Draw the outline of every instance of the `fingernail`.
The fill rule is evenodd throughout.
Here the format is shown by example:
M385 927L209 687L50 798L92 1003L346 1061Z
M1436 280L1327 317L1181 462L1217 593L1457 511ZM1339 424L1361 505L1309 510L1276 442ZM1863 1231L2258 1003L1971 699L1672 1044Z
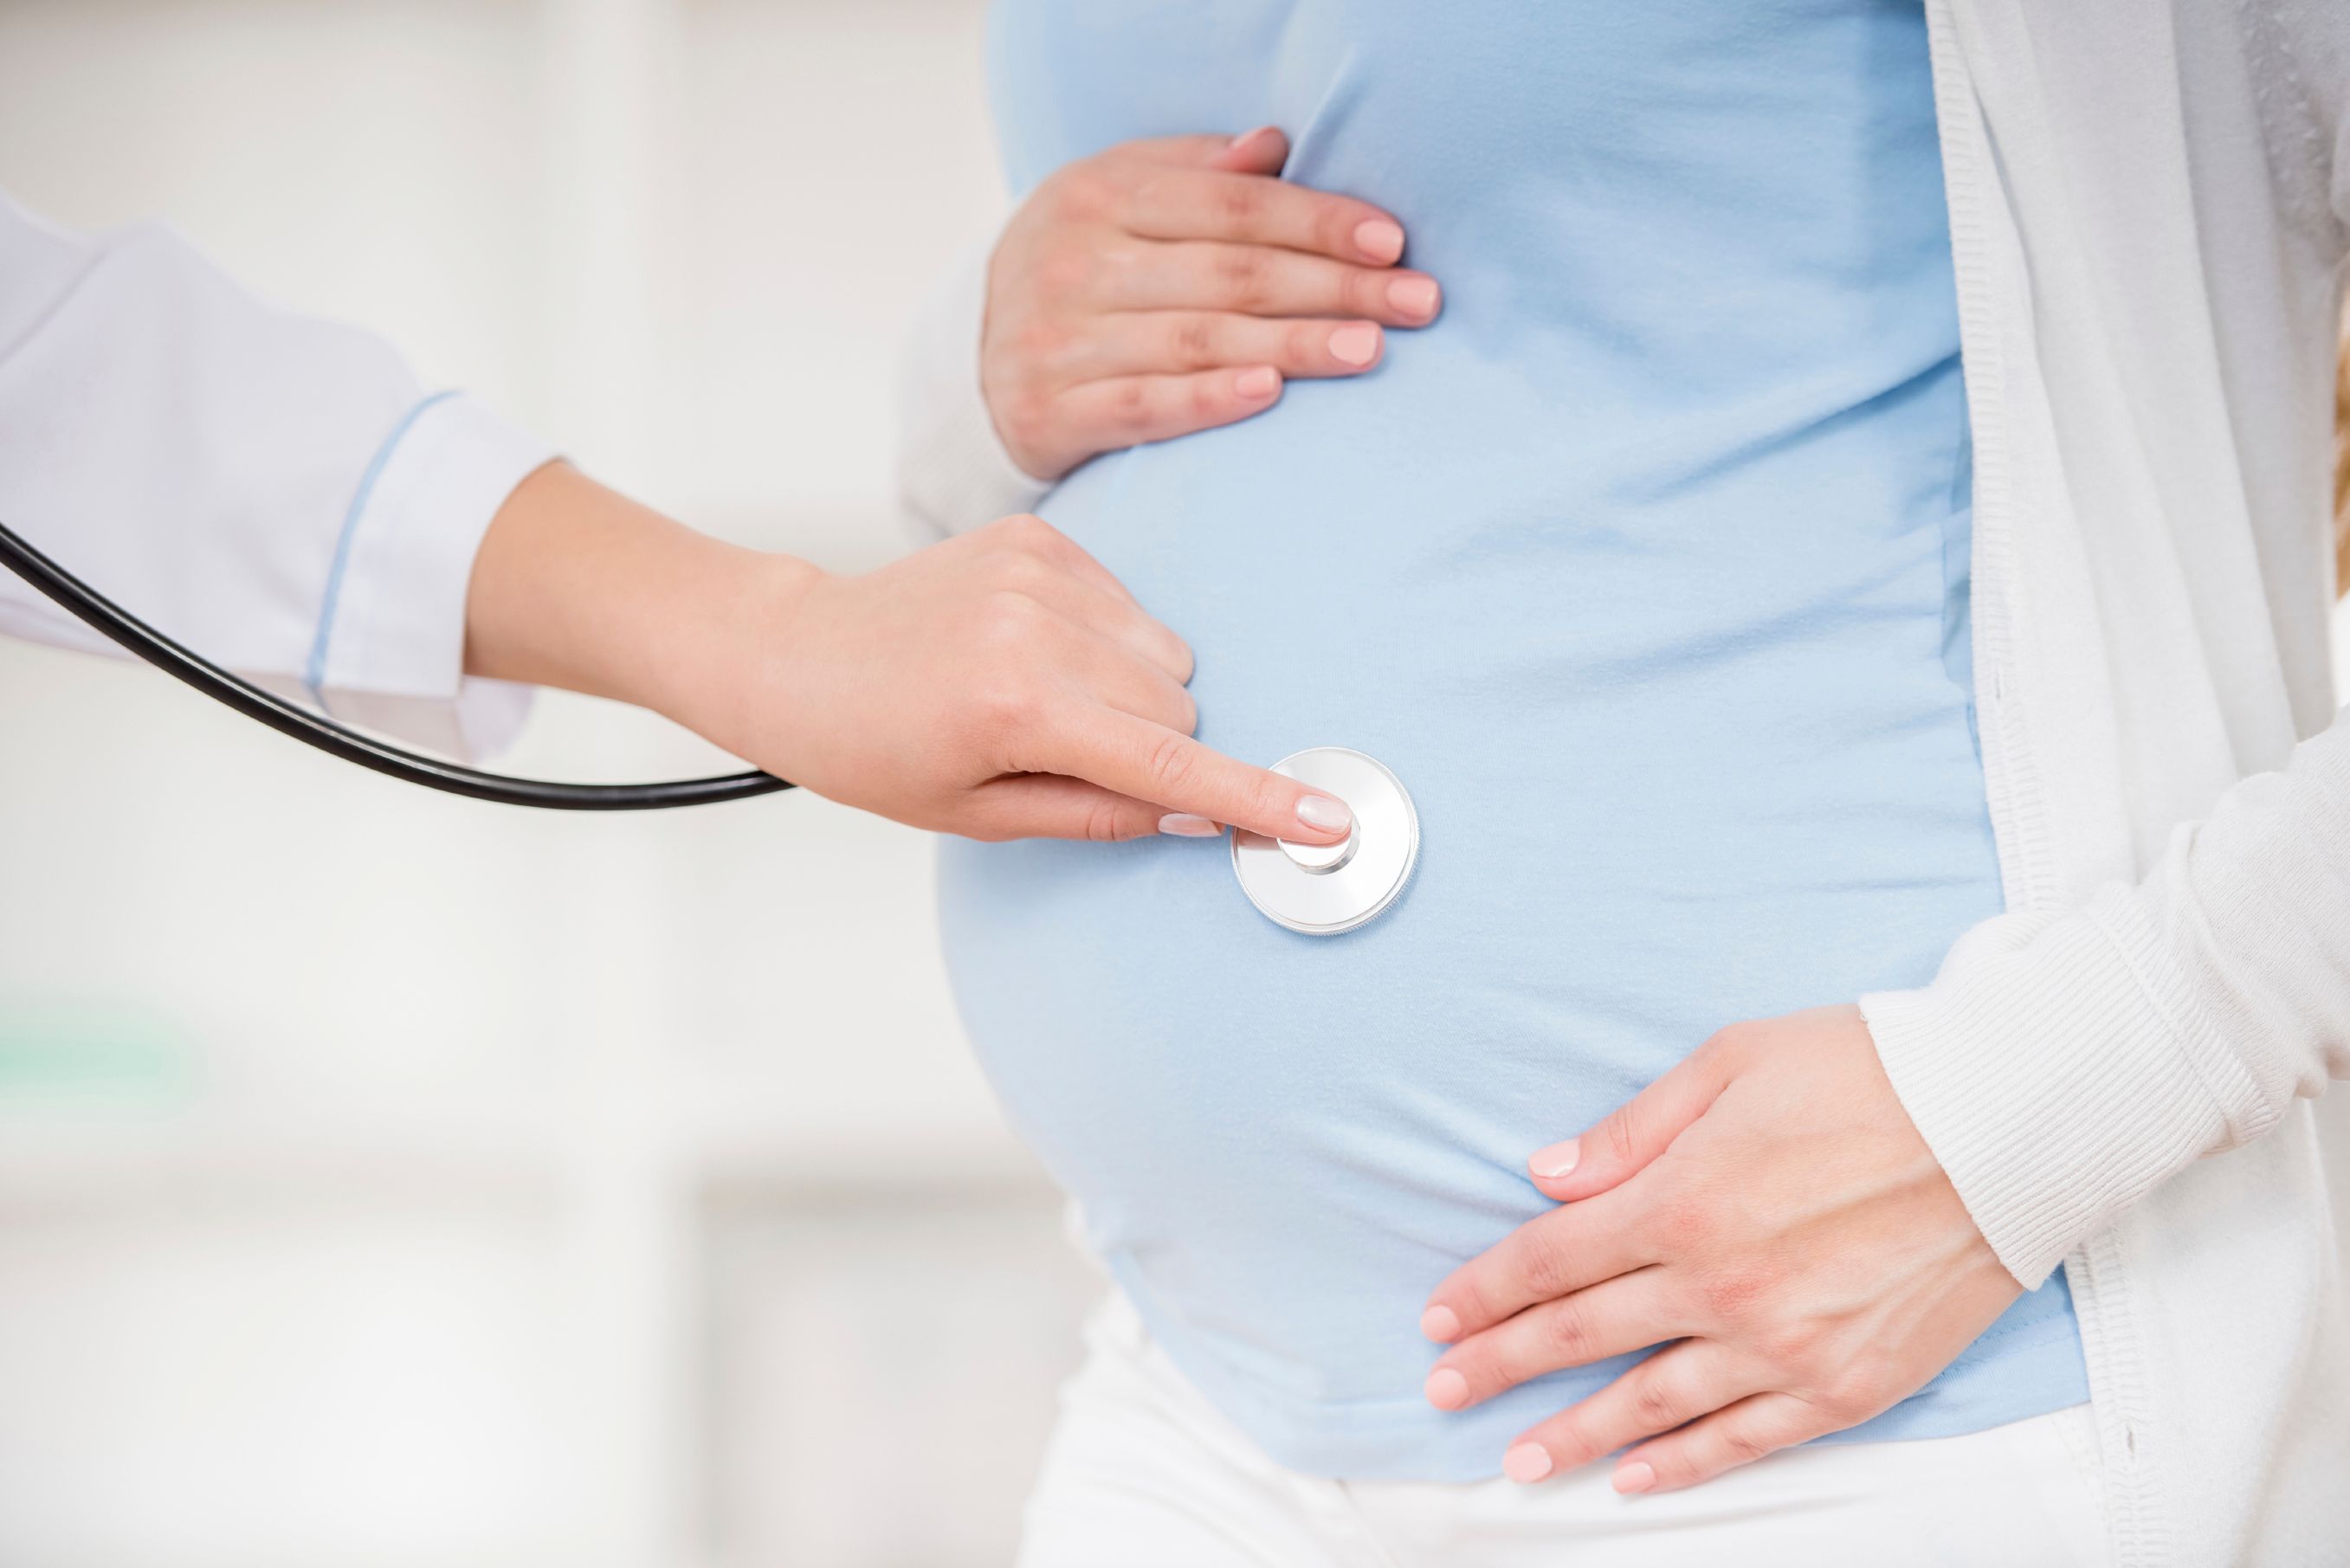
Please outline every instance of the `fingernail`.
M1576 1167L1579 1158L1578 1140L1571 1139L1544 1148L1530 1158L1528 1164L1533 1175L1544 1179L1554 1180L1565 1178Z
M1454 1368L1440 1367L1430 1374L1424 1385L1424 1394L1430 1404L1442 1410L1456 1410L1467 1402L1469 1390L1465 1377Z
M1390 305L1400 313L1416 317L1430 317L1435 313L1440 296L1439 286L1431 279L1417 277L1401 277L1391 281L1387 291Z
M1344 833L1351 827L1353 820L1349 808L1341 801L1326 795L1308 794L1301 799L1295 808L1296 818L1307 828L1326 833Z
M1222 826L1210 819L1197 815L1178 813L1163 815L1159 824L1159 832L1163 835L1191 837L1222 836Z
M1232 138L1228 144L1228 151L1236 151L1278 129L1273 125L1263 125L1243 132Z
M1270 397L1279 389L1282 381L1278 371L1269 367L1253 367L1241 371L1234 377L1233 387L1236 394L1244 400L1256 400Z
M1400 258L1405 244L1405 234L1398 224L1384 219L1366 220L1355 229L1353 238L1360 252L1367 258L1381 265L1390 264Z
M1333 358L1347 365L1360 367L1368 365L1378 356L1381 334L1378 327L1367 324L1351 324L1334 329L1328 341L1328 349Z
M1548 1451L1538 1445L1529 1443L1514 1446L1505 1453L1503 1469L1508 1479L1522 1483L1530 1483L1546 1477L1553 1469L1553 1462Z
M1612 1482L1615 1490L1621 1494L1630 1494L1647 1491L1654 1486L1657 1479L1652 1467L1645 1462L1636 1460L1624 1464L1614 1472Z
M1427 1309L1419 1321L1420 1330L1427 1338L1439 1343L1450 1343L1460 1334L1461 1325L1456 1314L1450 1307L1435 1305Z

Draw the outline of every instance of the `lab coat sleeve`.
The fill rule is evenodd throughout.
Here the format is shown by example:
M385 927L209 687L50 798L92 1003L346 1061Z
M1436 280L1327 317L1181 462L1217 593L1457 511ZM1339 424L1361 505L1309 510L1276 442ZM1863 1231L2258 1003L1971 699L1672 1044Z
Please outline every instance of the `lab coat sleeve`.
M167 226L146 224L92 238L56 228L0 194L0 519L78 576L176 639L274 691L307 696L338 716L459 755L482 756L512 737L527 709L527 690L463 675L465 600L473 557L487 524L519 481L555 454L463 395L427 389L391 348L363 331L275 309L244 290ZM10 574L0 570L0 631L102 653L116 649Z
M918 312L901 349L898 379L899 430L898 480L902 501L916 518L943 537L1002 516L1034 510L1051 486L1019 469L997 433L980 386L979 362L992 238L944 277Z

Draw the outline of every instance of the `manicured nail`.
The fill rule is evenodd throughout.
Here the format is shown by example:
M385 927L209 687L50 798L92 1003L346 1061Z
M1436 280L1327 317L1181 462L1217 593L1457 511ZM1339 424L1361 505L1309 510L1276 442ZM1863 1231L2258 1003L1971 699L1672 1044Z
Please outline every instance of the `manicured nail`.
M1280 389L1281 378L1277 370L1270 367L1253 367L1241 371L1234 377L1233 387L1237 395L1246 400L1258 400L1271 397Z
M1237 151L1276 130L1277 127L1267 125L1258 127L1233 137L1228 144L1227 151Z
M1163 815L1159 824L1159 832L1163 835L1191 837L1222 836L1222 826L1212 820L1197 815L1178 813Z
M1654 1487L1657 1478L1652 1467L1645 1462L1635 1460L1624 1464L1614 1472L1612 1481L1613 1489L1621 1495L1644 1492Z
M1461 1324L1456 1314L1451 1308L1441 1305L1433 1305L1427 1309L1419 1321L1420 1330L1427 1338L1439 1343L1451 1343L1461 1333Z
M1418 277L1399 277L1389 284L1387 292L1390 306L1401 314L1419 318L1431 317L1435 314L1440 297L1439 286L1431 279Z
M1367 366L1378 356L1381 335L1377 326L1366 324L1350 324L1333 330L1328 342L1328 348L1332 357L1344 364L1357 367Z
M1579 1158L1578 1140L1571 1139L1544 1148L1529 1158L1529 1168L1534 1175L1544 1179L1555 1180L1565 1178L1576 1167Z
M1547 1476L1553 1469L1553 1462L1548 1451L1538 1445L1529 1443L1513 1446L1505 1454L1503 1466L1504 1473L1510 1480L1522 1483L1533 1483Z
M1454 1368L1440 1367L1430 1374L1424 1386L1425 1397L1438 1408L1449 1411L1458 1409L1467 1403L1469 1391L1465 1377Z
M1355 229L1353 238L1362 254L1378 265L1393 264L1401 255L1405 243L1405 233L1393 222L1383 219L1366 220Z
M1307 828L1326 833L1344 833L1351 827L1353 821L1351 811L1343 802L1326 795L1308 794L1301 798L1295 808L1296 818Z

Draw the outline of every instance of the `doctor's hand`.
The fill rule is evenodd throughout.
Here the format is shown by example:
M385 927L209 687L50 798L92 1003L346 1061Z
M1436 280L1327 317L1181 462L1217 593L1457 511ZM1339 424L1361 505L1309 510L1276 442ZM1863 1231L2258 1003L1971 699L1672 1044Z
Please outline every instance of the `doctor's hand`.
M1427 275L1396 269L1406 238L1394 218L1368 203L1281 182L1290 145L1280 130L1267 127L1236 138L1205 135L1130 141L1062 167L1035 189L1009 221L990 262L980 382L997 431L1017 464L1037 480L1054 480L1094 454L1236 421L1273 406L1286 378L1349 376L1377 365L1384 351L1383 327L1423 327L1437 316L1440 291Z
M1588 1133L1535 1154L1528 1163L1539 1189L1561 1202L1456 1272L1430 1297L1422 1331L1451 1346L1428 1378L1427 1396L1441 1408L1461 1408L1543 1373L1673 1342L1589 1397L1523 1434L1504 1455L1504 1472L1523 1482L1576 1468L1631 1444L1612 1472L1618 1492L1674 1490L1875 1416L1929 1383L2021 1294L1900 1105L1857 1007L1817 1009L1726 1029Z
M1159 832L1205 837L1225 824L1315 845L1342 840L1352 820L1340 801L1212 751L1192 739L1191 651L1081 548L1035 517L1007 518L862 576L830 575L793 557L751 551L700 535L556 462L527 478L496 515L477 554L467 607L466 667L473 673L613 697L662 712L744 759L826 796L918 826L986 839L1039 836L1117 840Z

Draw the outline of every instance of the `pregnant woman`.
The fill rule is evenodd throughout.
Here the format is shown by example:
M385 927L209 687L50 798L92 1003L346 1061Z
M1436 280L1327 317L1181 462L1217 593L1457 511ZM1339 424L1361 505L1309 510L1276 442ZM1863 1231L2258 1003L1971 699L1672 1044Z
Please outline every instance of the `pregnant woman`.
M1251 909L1201 822L1125 846L948 843L940 870L945 948L969 1030L1013 1120L1077 1201L1086 1239L1116 1280L1030 1515L1029 1564L2108 1562L2098 1428L2065 1272L2016 1269L1949 1202L1972 1261L1890 1315L1966 1324L1914 1376L1732 1457L1825 1437L1685 1490L1728 1462L1573 1467L1779 1384L1751 1383L1687 1409L1671 1406L1577 1452L1559 1412L1606 1397L1648 1346L1687 1374L1702 1325L1678 1318L1657 1237L1555 1229L1656 1152L1628 1123L1574 1175L1575 1133L1659 1084L1725 1025L1929 986L1955 940L2004 908L1970 648L1973 452L1925 12L1903 0L1619 6L1003 0L991 38L1000 135L1022 210L994 259L984 387L1009 458L1055 484L1038 506L1195 647L1200 738L1260 763L1317 744L1360 748L1397 772L1422 815L1420 867L1392 909L1340 939L1292 934ZM1033 271L1027 248L1055 223L1096 234L1090 261ZM962 369L915 398L935 409L970 381L970 307L941 337ZM918 407L917 481L961 472ZM1861 1042L1868 1031L1847 1006L1790 1025ZM1950 1188L1888 1094L1882 1103L1941 1193ZM1263 122L1285 128L1226 143L1177 133ZM1566 1237L1531 1282L1525 1237ZM1088 326L1067 303L1089 296L1117 303ZM1818 1144L1824 1184L1847 1151Z

